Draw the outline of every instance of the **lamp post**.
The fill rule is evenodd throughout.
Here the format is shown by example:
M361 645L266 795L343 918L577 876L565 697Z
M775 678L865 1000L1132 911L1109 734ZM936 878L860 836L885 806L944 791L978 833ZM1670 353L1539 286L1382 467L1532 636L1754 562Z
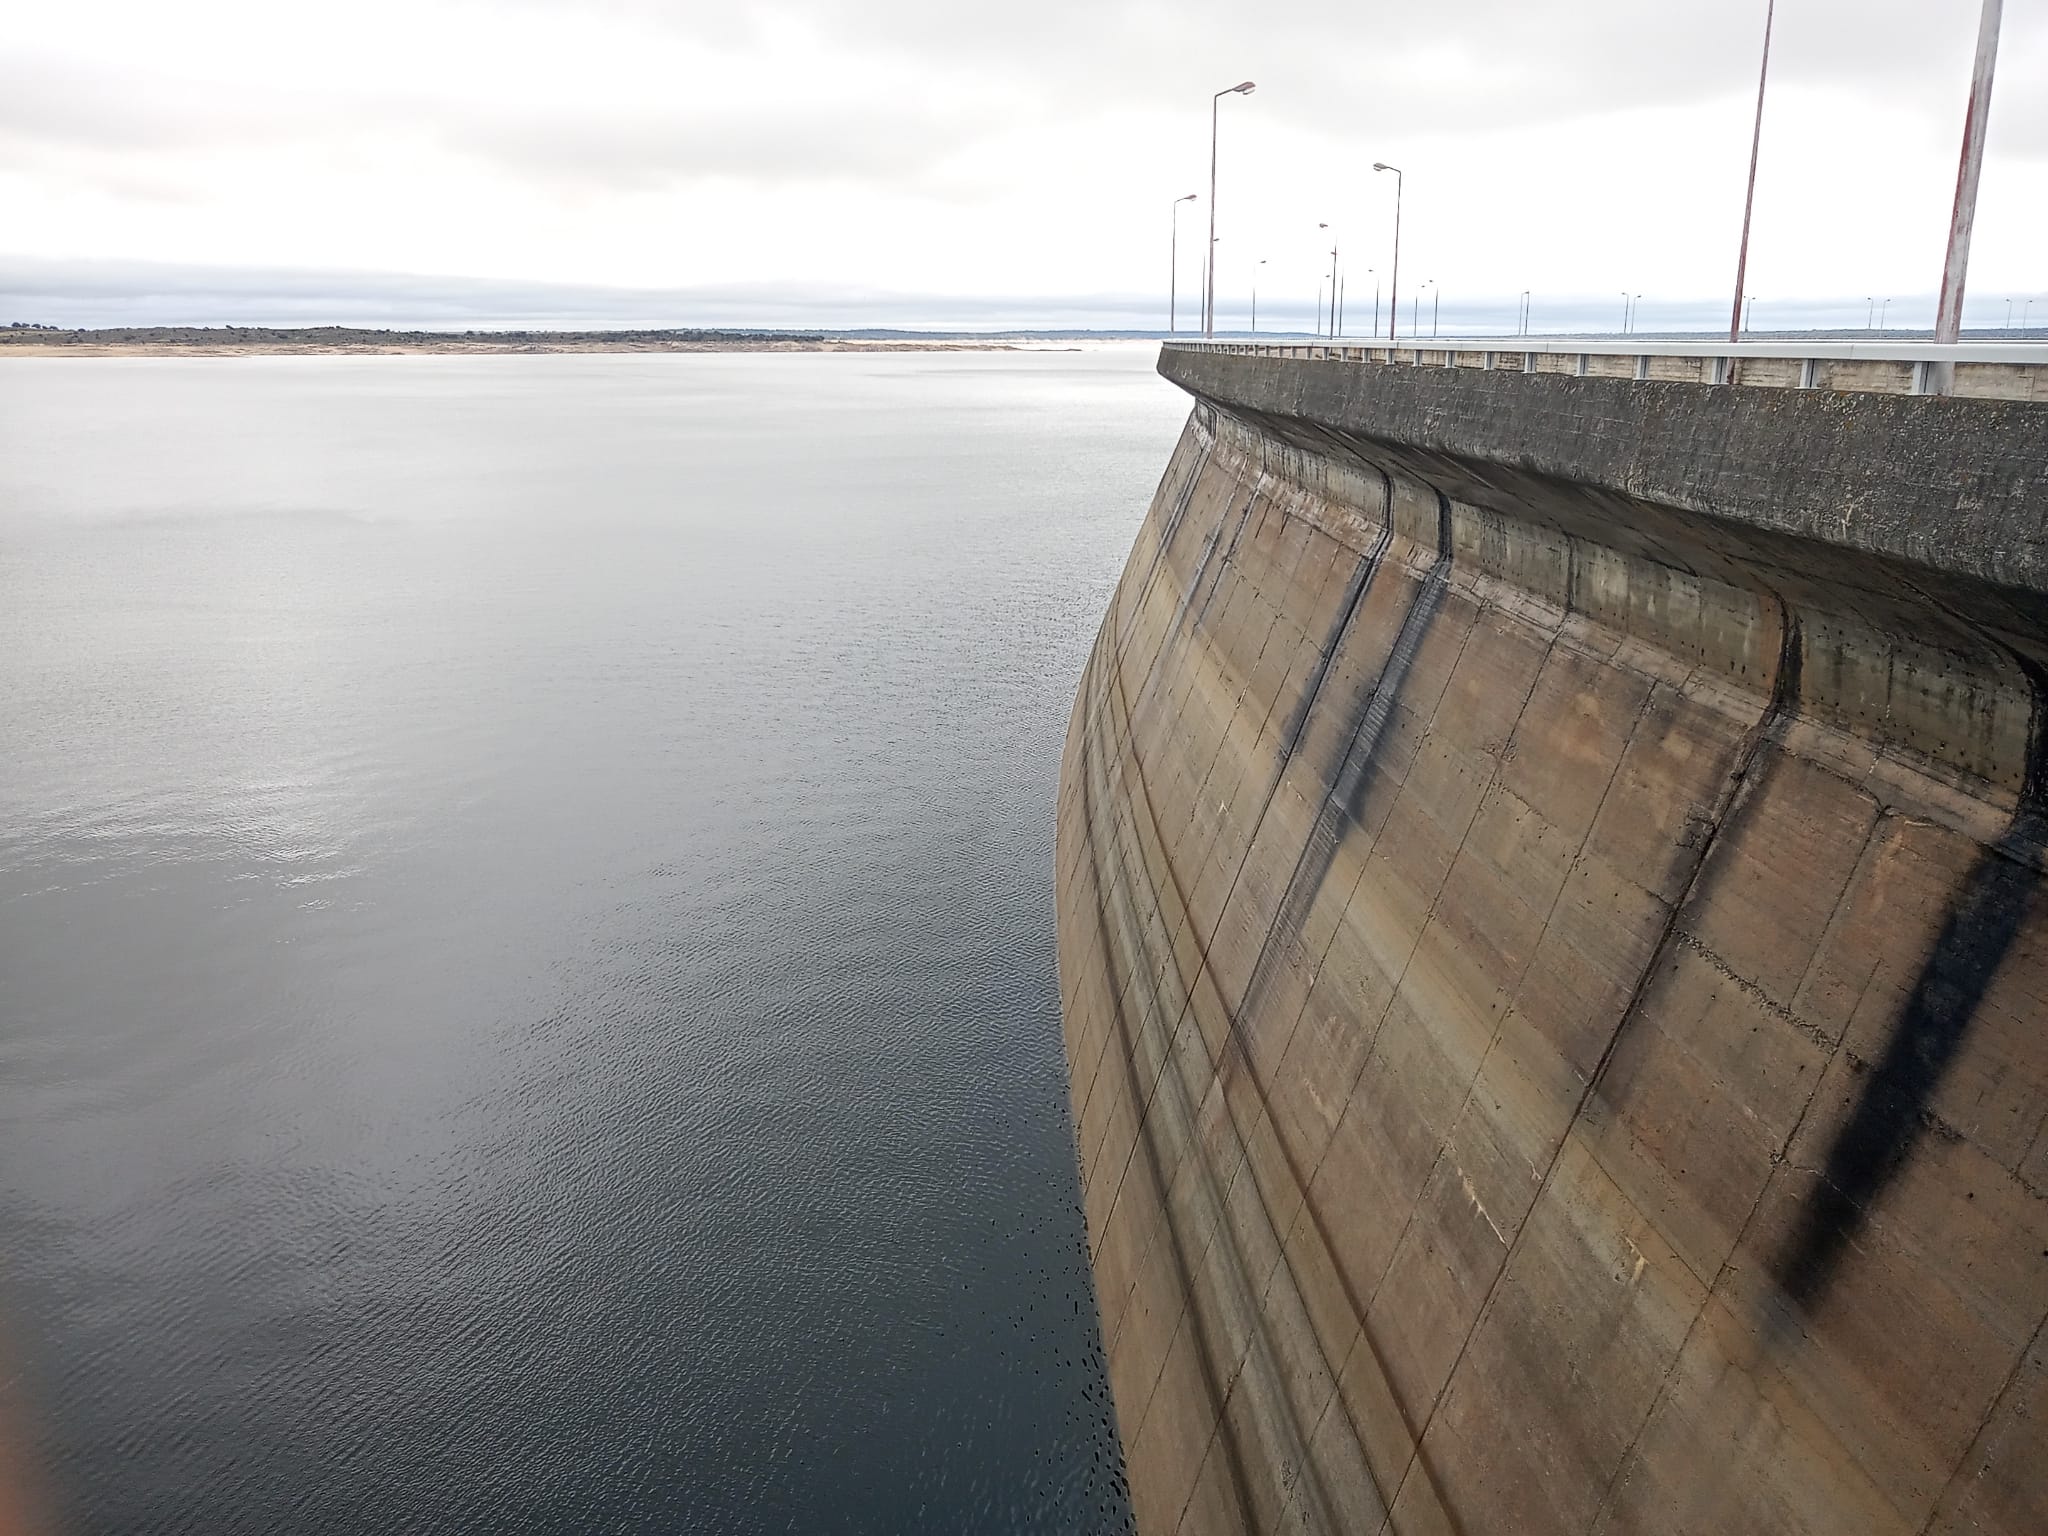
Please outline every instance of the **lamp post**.
M1879 319L1878 323L1880 331L1885 329L1887 324L1889 301L1888 297L1880 299Z
M1874 296L1868 296L1866 301L1868 306L1866 325L1866 329L1873 329L1875 325L1876 301Z
M1380 282L1375 269L1368 268L1368 275L1373 276L1375 281L1374 300L1374 316L1372 328L1369 335L1376 337L1380 310L1381 294Z
M1334 340L1337 333L1338 282L1338 238L1336 232L1332 230L1331 265L1329 284L1328 336ZM1328 223L1318 222L1318 229L1332 229ZM1323 319L1319 313L1319 325Z
M1521 295L1521 301L1518 319L1518 335L1528 335L1529 312L1531 295L1531 290L1524 290Z
M1433 304L1432 334L1433 340L1439 335L1440 305L1441 290L1437 287L1432 294Z
M1376 161L1373 168L1377 172L1392 171L1396 176L1396 216L1394 226L1393 261L1389 284L1389 341L1394 341L1397 327L1398 293L1398 264L1399 260L1403 174L1400 168Z
M1255 88L1255 82L1245 81L1216 93L1212 97L1212 142L1209 223L1210 240L1205 275L1204 302L1204 337L1213 337L1214 323L1214 274L1218 124L1221 96L1228 94L1250 94Z
M1639 307L1639 302L1642 295L1638 293L1631 296L1629 308L1629 330L1632 335L1635 331L1638 323Z
M1937 344L1954 344L1959 338L1970 247L2002 12L2002 0L1984 0L1954 205L1934 338ZM1952 364L1937 364L1943 389L1952 374Z
M1755 299L1754 294L1746 297L1746 311L1741 328L1746 331L1753 329L1753 310Z
M1730 341L1738 341L1742 325L1746 266L1757 166L1758 162L1770 39L1774 14L1775 0L1768 0L1767 11L1751 157L1736 275L1734 308L1731 317Z
M1626 336L1629 332L1630 314L1630 295L1624 291L1620 294L1624 301L1623 322L1619 333Z
M1412 302L1411 325L1411 337L1419 337L1419 302L1421 290L1432 287L1433 280L1424 280L1417 292Z
M1172 230L1170 242L1170 279L1169 328L1170 334L1177 332L1177 234L1179 205L1196 199L1197 194L1188 194L1173 201L1172 210Z
M1266 259L1261 258L1255 264L1252 276L1251 297L1251 318L1250 329L1252 334L1256 336L1258 268L1266 264Z

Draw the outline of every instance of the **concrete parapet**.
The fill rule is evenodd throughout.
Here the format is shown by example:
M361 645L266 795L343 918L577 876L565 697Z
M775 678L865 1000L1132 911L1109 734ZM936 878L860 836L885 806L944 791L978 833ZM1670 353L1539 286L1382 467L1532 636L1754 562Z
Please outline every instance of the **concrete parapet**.
M1169 342L1168 350L1400 366L1566 374L1572 376L1883 393L1950 394L1958 397L2048 402L2048 345L2009 342L1941 345L1906 342L1698 343L1651 338L1606 340L1514 337L1473 341L1333 342Z
M1334 368L1322 360L1170 349L1161 367L1199 402L1134 546L1078 694L1061 782L1057 868L1063 1016L1091 1245L1115 1401L1140 1531L1884 1532L2048 1530L2048 907L2042 895L2048 660L2047 417L2028 406L1923 397L1771 392L1467 366Z

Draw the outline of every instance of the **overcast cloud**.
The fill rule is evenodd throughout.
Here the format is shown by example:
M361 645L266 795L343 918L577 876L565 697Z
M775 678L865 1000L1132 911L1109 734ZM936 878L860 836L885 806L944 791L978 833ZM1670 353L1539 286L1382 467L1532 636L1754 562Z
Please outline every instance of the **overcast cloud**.
M946 0L797 0L740 7L655 0L187 0L72 0L14 18L0 50L9 89L0 95L0 299L22 318L151 320L430 319L436 303L489 323L860 324L1156 324L1162 318L1171 198L1207 187L1209 94L1247 76L1259 92L1225 101L1218 232L1219 316L1241 324L1256 269L1266 323L1307 322L1334 224L1344 249L1348 316L1359 330L1390 256L1392 188L1374 158L1405 167L1403 294L1433 279L1450 324L1506 323L1523 287L1557 326L1641 291L1646 324L1712 324L1731 280L1764 0L1449 0L1394 6L1323 0L1046 0L985 8ZM1979 0L1784 0L1779 11L1749 285L1771 323L1861 323L1866 294L1894 297L1893 323L1926 323L1940 266ZM2048 297L2048 3L2019 0L2008 9L1972 274L1972 323L2001 320L2007 295ZM1198 203L1181 218L1184 314L1191 314L1207 213Z

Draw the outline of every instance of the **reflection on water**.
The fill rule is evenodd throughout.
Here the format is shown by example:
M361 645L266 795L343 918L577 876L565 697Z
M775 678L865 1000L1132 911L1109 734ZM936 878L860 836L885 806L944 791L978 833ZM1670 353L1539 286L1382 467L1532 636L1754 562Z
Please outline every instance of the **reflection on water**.
M1073 680L1184 405L1132 350L1073 355L14 361L0 367L0 1339L53 1504L88 1531L1104 1530L1125 1524L1065 1122L1050 905L1052 798Z

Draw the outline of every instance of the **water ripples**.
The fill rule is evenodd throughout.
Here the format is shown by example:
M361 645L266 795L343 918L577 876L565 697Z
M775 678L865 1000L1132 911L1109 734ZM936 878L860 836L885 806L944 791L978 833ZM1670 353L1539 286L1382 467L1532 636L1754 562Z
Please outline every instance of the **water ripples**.
M1136 354L1069 357L342 359L0 367L0 1252L0 1379L14 1378L51 1504L79 1531L1119 1531L1127 1520L1077 1210L1059 1041L1051 916L1051 800L1074 677L1182 408Z

